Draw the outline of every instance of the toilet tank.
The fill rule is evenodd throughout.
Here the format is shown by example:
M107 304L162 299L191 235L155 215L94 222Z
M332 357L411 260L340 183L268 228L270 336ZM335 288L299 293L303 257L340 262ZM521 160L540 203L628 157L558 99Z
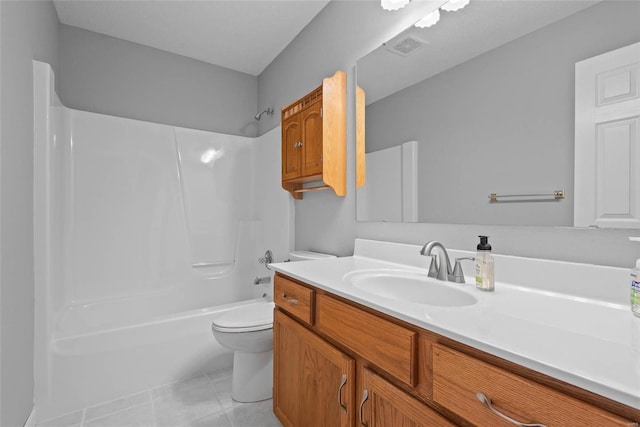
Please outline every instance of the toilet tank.
M294 251L289 253L290 259L291 262L307 260L313 260L330 258L334 258L337 256L333 255L308 251Z

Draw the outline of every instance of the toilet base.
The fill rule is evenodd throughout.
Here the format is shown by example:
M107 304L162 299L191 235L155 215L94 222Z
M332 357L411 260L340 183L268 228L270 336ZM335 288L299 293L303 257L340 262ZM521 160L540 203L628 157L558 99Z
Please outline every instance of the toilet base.
M257 353L252 353L236 351L234 355L232 378L232 396L233 400L244 403L264 400L272 398L273 392L273 350Z

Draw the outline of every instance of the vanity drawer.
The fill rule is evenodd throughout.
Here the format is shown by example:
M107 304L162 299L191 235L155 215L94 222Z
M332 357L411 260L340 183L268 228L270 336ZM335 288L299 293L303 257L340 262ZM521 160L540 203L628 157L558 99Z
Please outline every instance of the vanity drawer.
M274 300L275 304L290 314L309 325L313 325L313 306L315 291L307 287L277 274L276 273L274 281Z
M606 411L492 365L438 344L433 344L433 397L434 401L456 413L476 425L507 426L515 425L502 419L477 399L476 393L480 392L490 399L494 408L504 414L522 423L539 423L548 427L559 426L565 427L578 426L628 426L633 424Z
M319 294L316 300L316 326L318 330L350 349L404 383L414 386L416 382L416 358L418 337L417 333L352 306L324 294Z

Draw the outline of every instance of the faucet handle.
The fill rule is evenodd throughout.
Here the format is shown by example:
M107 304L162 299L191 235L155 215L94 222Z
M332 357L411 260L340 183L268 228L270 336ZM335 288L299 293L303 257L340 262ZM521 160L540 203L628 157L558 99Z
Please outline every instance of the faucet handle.
M431 277L437 278L439 270L437 263L437 254L433 254L429 256L431 257L431 259L429 268L428 272L428 276Z
M449 275L449 281L460 283L465 283L464 274L461 265L462 260L473 260L476 258L470 257L455 258L455 263L453 273Z

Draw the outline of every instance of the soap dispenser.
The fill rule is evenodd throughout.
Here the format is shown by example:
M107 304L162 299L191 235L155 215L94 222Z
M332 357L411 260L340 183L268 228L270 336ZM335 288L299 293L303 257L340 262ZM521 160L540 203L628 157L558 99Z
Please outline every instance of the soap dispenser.
M475 279L477 288L484 291L492 291L495 289L494 276L494 261L491 252L491 246L488 242L488 236L479 236L480 242L477 246L477 253L474 258L475 264Z

